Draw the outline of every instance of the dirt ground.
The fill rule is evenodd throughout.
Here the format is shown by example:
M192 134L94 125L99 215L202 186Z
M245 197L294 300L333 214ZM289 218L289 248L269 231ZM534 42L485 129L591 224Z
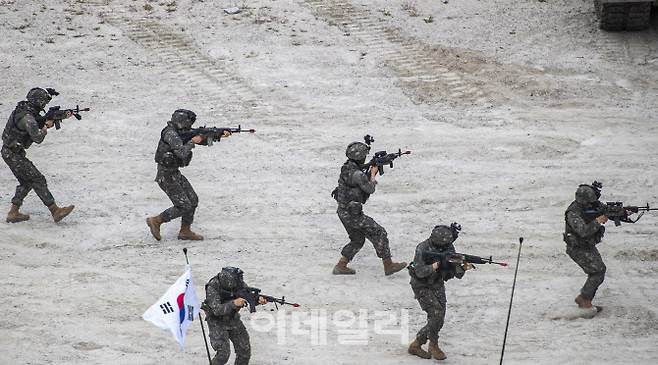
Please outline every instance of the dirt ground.
M336 215L332 197L346 145L368 133L375 136L375 150L411 149L413 153L396 161L395 169L388 169L364 210L387 229L394 258L409 261L417 244L426 238L434 224L458 221L463 227L457 250L511 262L509 269L484 264L461 280L447 282L448 312L440 340L449 364L498 364L519 238L525 237L505 357L505 364L624 364L657 362L658 214L648 215L635 225L609 225L600 249L609 270L595 302L605 310L593 319L552 319L570 311L585 274L564 254L563 215L579 183L604 182L603 199L633 204L658 203L658 125L658 24L643 32L609 33L598 30L592 0L300 1L0 0L0 68L3 80L0 107L6 117L32 86L54 87L61 93L50 105L91 107L82 121L70 120L27 153L47 178L56 200L77 205L72 215L56 225L34 194L29 195L22 209L32 217L28 223L0 224L2 318L0 325L0 364L203 364L207 361L200 329L193 325L182 353L169 334L142 320L141 315L184 271L183 247L188 247L198 293L203 298L203 284L225 265L241 267L249 284L302 304L302 308L282 308L285 329L297 314L320 313L326 320L343 310L408 313L410 336L425 322L411 291L406 271L386 278L369 242L351 264L359 272L353 277L332 277L331 270L347 237ZM164 241L155 242L143 222L170 204L155 182L154 154L159 133L175 108L193 109L201 124L255 128L256 135L236 135L210 148L197 148L191 166L183 170L201 197L194 228L207 237L204 242L186 243L176 240L177 222L163 226ZM252 364L423 364L429 362L409 355L399 337L368 332L364 344L339 344L339 328L329 325L326 344L315 344L308 334L287 332L285 344L277 343L277 329L266 332L251 330ZM8 209L16 181L4 163L0 169L0 203ZM239 6L242 12L228 16L222 8Z

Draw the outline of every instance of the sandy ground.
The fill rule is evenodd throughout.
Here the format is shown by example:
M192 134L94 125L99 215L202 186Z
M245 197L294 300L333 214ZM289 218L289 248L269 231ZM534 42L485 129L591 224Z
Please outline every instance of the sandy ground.
M282 328L290 327L294 316L313 312L330 319L341 310L409 313L409 334L421 327L424 317L412 295L405 272L386 278L369 243L352 263L359 275L333 278L330 272L346 239L330 196L348 143L370 132L378 149L407 148L413 150L384 175L365 210L388 229L394 258L407 260L436 223L460 222L465 229L456 244L460 251L515 261L518 236L525 236L505 364L625 364L658 362L658 321L656 311L658 264L658 215L648 216L635 225L610 226L600 249L609 270L596 302L606 308L595 319L553 320L569 313L584 276L562 251L563 212L580 182L604 181L604 200L619 200L633 204L657 203L658 25L637 34L599 32L590 0L402 1L216 1L0 0L0 66L3 82L0 106L6 117L31 86L56 87L61 93L53 105L92 107L82 121L68 120L28 154L46 176L58 202L77 205L73 215L57 225L32 193L22 209L33 217L25 224L1 224L3 320L0 325L0 364L204 364L206 354L198 325L191 327L185 352L180 352L169 335L141 319L141 315L183 271L182 247L188 247L199 295L206 280L227 264L242 267L250 284L301 303L301 309L284 308ZM168 206L166 197L155 184L153 155L160 131L172 111L180 106L196 111L202 124L257 128L258 134L234 136L210 148L197 148L192 165L184 170L201 198L195 228L208 238L201 243L177 242L177 223L166 224L160 244L150 237L143 220ZM514 268L487 266L447 284L448 313L440 342L449 357L445 364L498 364ZM408 355L398 336L368 333L367 344L341 345L337 327L328 325L326 344L315 345L309 335L288 333L283 344L276 344L276 329L266 333L252 330L253 364L419 364L428 362ZM7 167L0 168L0 200L7 209L16 183ZM228 16L220 9L236 4L242 13Z

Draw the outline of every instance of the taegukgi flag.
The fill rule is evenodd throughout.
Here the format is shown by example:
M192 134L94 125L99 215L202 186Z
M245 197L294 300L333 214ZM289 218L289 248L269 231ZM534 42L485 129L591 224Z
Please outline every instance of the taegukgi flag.
M184 273L167 291L164 295L143 314L143 319L151 322L161 329L169 330L179 344L182 351L187 329L196 316L198 317L200 306L193 282L190 265L188 264Z

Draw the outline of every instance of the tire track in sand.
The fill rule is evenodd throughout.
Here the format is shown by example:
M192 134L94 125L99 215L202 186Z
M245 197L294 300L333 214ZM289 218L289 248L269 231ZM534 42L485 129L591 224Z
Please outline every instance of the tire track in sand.
M218 112L228 120L245 119L261 119L265 115L267 120L284 119L289 122L299 116L308 114L307 109L295 100L287 100L274 108L267 103L257 90L252 87L248 80L241 77L233 65L213 58L201 51L194 41L182 33L174 31L156 19L148 18L132 19L124 15L114 7L110 7L107 0L87 0L87 6L96 12L102 20L122 31L129 39L153 53L169 68L177 81L184 85L187 93L196 98L207 100L209 105L223 106Z
M367 9L357 8L348 1L342 0L305 0L304 3L311 7L315 13L322 17L328 18L329 23L337 26L346 33L361 40L372 50L380 54L384 60L385 65L396 74L399 85L411 100L417 104L425 103L430 104L447 101L464 104L479 103L491 103L496 104L513 102L520 103L517 89L523 89L523 94L528 95L527 90L544 89L541 85L537 86L533 79L541 72L527 67L492 63L481 56L462 50L428 45L406 35L398 29L389 27L375 16Z

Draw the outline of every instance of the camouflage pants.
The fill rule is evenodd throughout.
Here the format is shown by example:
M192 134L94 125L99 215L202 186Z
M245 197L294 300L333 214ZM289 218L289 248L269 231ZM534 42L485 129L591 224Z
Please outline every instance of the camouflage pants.
M351 216L347 210L339 207L337 211L338 216L349 236L350 242L343 247L341 254L346 258L351 261L364 245L366 238L371 241L376 251L377 256L383 259L392 257L391 256L386 230L370 217L364 214L357 217Z
M581 290L582 297L590 300L594 298L597 290L604 280L606 269L606 267L596 247L578 248L567 246L566 252L572 260L578 264L588 276L587 280Z
M428 339L432 341L438 340L439 332L443 327L446 311L446 303L445 286L441 285L440 287L429 288L425 287L419 288L412 287L415 297L418 301L421 307L421 309L427 313L427 324L419 330L416 336L417 341L421 344L425 344Z
M159 170L155 180L160 187L167 195L172 202L173 206L162 212L161 215L165 223L182 216L182 223L190 225L193 223L195 211L198 205L198 197L188 180L177 170L164 172Z
M5 161L14 175L18 179L19 184L16 188L15 194L11 202L18 206L22 205L24 199L31 190L34 190L38 197L40 198L44 205L49 206L55 203L55 201L47 186L46 179L26 156L25 150L21 148L15 148L11 149L3 145L1 152L3 160Z
M209 335L212 348L217 352L212 361L212 365L223 365L228 362L230 355L230 342L232 342L236 353L235 365L248 365L251 354L251 350L248 332L240 319L222 320L212 318L208 318Z

